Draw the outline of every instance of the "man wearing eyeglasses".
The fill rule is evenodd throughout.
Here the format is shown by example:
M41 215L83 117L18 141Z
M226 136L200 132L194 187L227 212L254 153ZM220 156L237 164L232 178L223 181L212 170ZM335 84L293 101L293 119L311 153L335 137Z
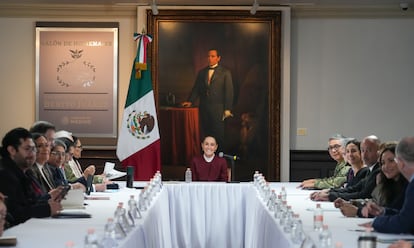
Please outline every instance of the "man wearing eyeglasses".
M12 226L22 223L33 217L39 218L46 217L57 214L62 208L60 203L59 190L56 190L45 197L41 197L43 193L38 183L34 178L30 169L36 159L36 148L29 131L23 128L15 128L7 133L2 140L1 154L2 158L0 162L0 191L9 197L6 202L9 213L7 221Z
M336 188L342 186L346 181L346 177L350 167L344 159L342 152L342 144L345 137L339 134L336 134L329 139L328 144L328 151L331 158L335 160L337 164L334 171L333 176L324 178L311 179L305 180L300 184L299 188L310 189L323 189Z

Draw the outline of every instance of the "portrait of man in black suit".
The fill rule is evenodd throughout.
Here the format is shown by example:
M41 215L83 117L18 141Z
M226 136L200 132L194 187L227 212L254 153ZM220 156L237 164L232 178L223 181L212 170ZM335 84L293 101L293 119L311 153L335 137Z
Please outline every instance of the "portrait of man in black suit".
M228 118L233 116L231 112L233 101L233 89L232 76L231 71L219 64L221 57L217 49L210 49L207 56L208 66L200 70L196 78L195 83L191 91L188 101L181 103L185 107L190 107L197 98L200 98L199 109L200 122L202 129L202 136L211 136L216 138L218 144L224 144L224 121Z
M237 11L223 11L219 13L212 11L175 11L163 11L150 18L149 33L154 32L152 67L158 107L162 114L168 111L190 106L198 109L200 135L199 140L206 134L217 138L218 150L241 158L237 161L238 177L249 179L255 170L268 171L269 165L277 165L271 167L275 177L279 164L278 154L268 152L278 150L279 141L280 67L280 32L279 13L258 13L253 19L249 12ZM183 165L184 158L193 156L183 156L183 159L173 160L168 152L169 146L162 146L171 135L164 132L165 127L181 125L169 121L161 116L159 124L161 132L162 160L162 165ZM239 19L228 19L229 15L238 15Z

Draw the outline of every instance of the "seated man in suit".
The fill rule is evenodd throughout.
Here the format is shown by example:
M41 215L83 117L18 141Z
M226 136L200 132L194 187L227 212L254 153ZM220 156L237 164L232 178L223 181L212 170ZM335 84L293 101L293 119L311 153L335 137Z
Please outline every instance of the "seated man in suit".
M48 163L49 168L52 173L55 185L65 185L69 184L70 185L72 189L81 189L86 192L86 187L81 183L79 182L71 183L67 180L63 166L65 162L66 156L66 151L67 147L66 147L65 143L58 139L55 139L54 142L51 153Z
M361 225L365 227L373 227L375 231L385 233L409 233L414 234L414 157L414 137L404 137L398 144L396 148L396 162L401 173L409 182L405 192L405 198L401 210L397 210L388 208L381 207L374 203L367 204L368 212L372 215L377 216L373 221Z
M36 157L36 148L29 131L23 128L15 128L7 133L2 140L1 154L2 158L0 162L0 191L8 196L6 203L8 211L7 220L11 226L22 223L33 217L46 217L57 214L62 208L60 203L61 197L58 190L53 191L55 194L50 194L50 199L40 199L39 196L43 193L37 182L30 177L27 172L31 172L30 168L34 164Z
M39 133L31 133L36 146L37 152L36 157L36 161L32 167L33 174L36 178L42 188L43 192L48 192L56 187L53 180L53 177L47 165L47 161L49 160L50 152L50 146L48 141L46 137Z
M380 141L374 134L369 136L365 137L361 143L361 155L364 163L369 169L366 177L353 186L342 189L335 189L325 190L317 192L312 193L310 197L312 200L319 201L334 201L338 198L341 198L345 200L370 198L373 191L376 185L376 179L377 175L380 171L379 160L378 162L379 153Z
M55 125L47 121L37 121L31 126L29 131L32 133L38 133L43 134L47 139L50 147L52 145L54 138L54 137L56 130Z
M74 163L73 157L75 153L76 147L75 139L73 137L72 133L65 131L60 131L55 134L63 133L61 132L67 133L63 136L55 136L55 140L58 140L64 142L66 146L66 156L63 165L65 176L68 182L73 184L80 183L87 187L87 178L92 175L93 181L92 190L102 192L106 190L106 183L108 182L103 182L102 175L94 175L96 170L94 165L88 166L84 171L80 171L79 175L76 175L75 171L71 168L75 168L77 166L70 166Z

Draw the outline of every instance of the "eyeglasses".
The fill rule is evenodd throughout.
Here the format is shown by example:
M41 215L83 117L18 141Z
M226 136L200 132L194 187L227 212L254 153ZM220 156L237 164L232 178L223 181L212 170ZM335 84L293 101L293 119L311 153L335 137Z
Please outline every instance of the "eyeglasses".
M328 147L328 151L336 150L336 151L340 149L341 147L341 145L335 144L337 145L330 146Z
M53 151L52 150L51 155L56 156L64 157L66 153L65 152L61 152Z
M25 146L27 147L23 147L23 150L28 153L31 152L35 153L36 151L37 153L37 150L35 146Z

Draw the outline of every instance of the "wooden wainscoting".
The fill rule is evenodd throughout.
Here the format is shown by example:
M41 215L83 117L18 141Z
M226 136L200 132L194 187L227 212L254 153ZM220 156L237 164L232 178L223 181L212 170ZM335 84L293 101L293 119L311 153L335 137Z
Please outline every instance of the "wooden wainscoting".
M301 181L310 178L320 178L332 175L336 164L336 162L331 159L327 151L315 150L290 150L290 181ZM115 168L120 171L125 171L117 157L115 149L106 150L104 149L84 149L82 153L82 158L79 160L84 170L88 165L93 164L96 166L96 173L99 174L103 172L105 162L112 162L116 164ZM163 180L169 181L174 180L184 180L184 173L187 166L178 166L166 165L162 167ZM250 177L244 178L242 174L245 174L240 170L244 168L238 168L239 177L243 177L243 181L248 181Z
M321 178L333 175L333 173L337 162L330 158L328 151L314 150L290 150L290 181L294 182L301 181L311 178Z
M103 173L105 162L110 162L115 163L115 169L121 171L125 171L116 155L116 150L114 149L86 149L84 148L82 152L82 156L80 160L79 161L82 167L82 169L84 169L89 165L95 165L96 169L96 174L100 174Z
M85 148L82 152L82 156L80 160L80 163L83 169L92 164L96 166L96 174L100 174L103 173L105 162L111 162L115 163L115 169L121 171L125 172L126 170L121 164L119 160L116 155L116 149L89 149ZM187 166L162 166L162 172L163 180L169 181L174 180L184 180L184 173ZM116 180L125 180L125 178L120 178Z

